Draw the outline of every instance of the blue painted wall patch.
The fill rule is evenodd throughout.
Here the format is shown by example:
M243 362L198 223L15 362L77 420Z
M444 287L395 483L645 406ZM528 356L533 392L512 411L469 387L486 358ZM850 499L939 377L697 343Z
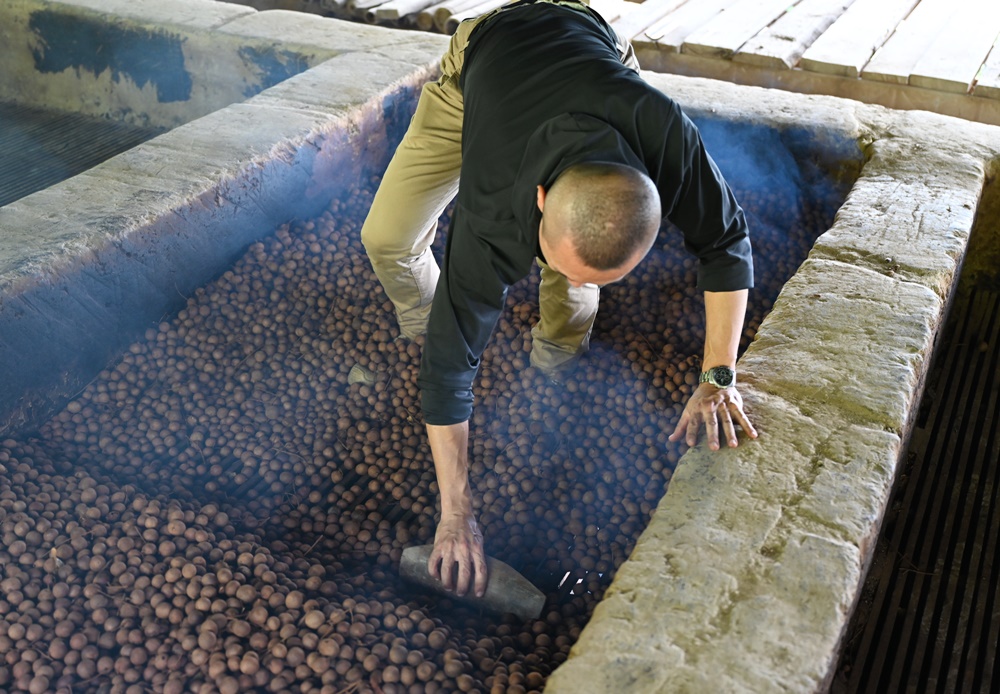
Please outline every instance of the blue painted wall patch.
M182 47L184 41L182 37L162 31L123 26L94 18L77 16L47 9L32 12L28 25L36 40L33 55L36 69L43 73L58 73L70 68L91 73L97 76L109 69L116 81L128 78L141 88L149 84L155 85L158 100L164 103L190 100L192 85L191 76L185 69Z

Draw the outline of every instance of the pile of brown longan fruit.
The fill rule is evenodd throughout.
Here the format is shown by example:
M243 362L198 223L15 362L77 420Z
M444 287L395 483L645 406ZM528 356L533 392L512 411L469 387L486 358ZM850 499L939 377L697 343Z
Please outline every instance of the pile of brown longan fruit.
M542 618L527 622L489 614L399 582L396 569L403 547L433 541L437 490L415 385L421 344L398 340L392 310L363 253L358 233L377 181L338 199L319 218L285 224L146 334L35 433L0 443L0 689L13 692L324 692L536 692L563 660L652 513L683 450L667 439L698 376L704 329L693 259L685 255L678 232L665 229L662 243L630 277L605 289L590 352L565 384L557 387L528 365L531 327L537 319L537 274L515 286L478 374L471 431L471 480L488 553L509 563L548 593ZM754 236L759 272L743 339L748 343L784 283L831 220L831 205L798 201L790 191L736 191L752 218L786 219L780 234ZM374 383L348 383L354 364L374 375Z

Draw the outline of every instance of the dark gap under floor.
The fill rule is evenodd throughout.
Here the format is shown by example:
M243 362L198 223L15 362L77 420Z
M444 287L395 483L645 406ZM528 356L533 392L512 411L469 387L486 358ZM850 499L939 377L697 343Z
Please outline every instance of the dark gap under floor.
M8 103L0 103L0 158L4 163L0 170L0 207L78 174L161 133L161 129L141 128L97 117L30 108Z
M959 296L951 313L929 375L921 409L890 503L861 598L847 633L832 692L988 692L1000 687L1000 660L996 659L1000 618L1000 566L997 537L1000 532L1000 402L1000 293L980 288Z

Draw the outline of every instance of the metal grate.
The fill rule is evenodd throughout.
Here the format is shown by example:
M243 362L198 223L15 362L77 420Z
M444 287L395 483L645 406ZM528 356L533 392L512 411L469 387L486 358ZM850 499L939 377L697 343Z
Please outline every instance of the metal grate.
M161 130L129 126L121 123L84 115L56 112L0 103L0 157L4 163L0 170L0 206L6 205L20 198L78 174L159 134Z
M987 692L1000 687L1000 659L996 658L1000 626L1000 471L1000 295L994 291L974 290L968 299L957 301L933 366L903 470L891 502L858 609L850 628L832 692Z

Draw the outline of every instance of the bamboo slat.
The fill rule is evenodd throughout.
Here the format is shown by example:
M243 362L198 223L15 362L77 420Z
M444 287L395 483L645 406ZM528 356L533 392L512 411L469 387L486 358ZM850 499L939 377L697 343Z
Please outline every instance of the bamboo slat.
M447 0L432 5L419 12L417 19L417 24L421 29L428 30L435 28L443 32L445 29L447 20L452 14L469 8L481 3L483 0Z
M370 10L374 15L373 19L379 21L390 21L397 20L407 15L418 13L437 0L391 0Z
M894 33L874 56L862 72L861 78L907 85L912 70L948 21L957 4L963 3L967 4L968 0L922 0L908 17L901 22Z
M739 0L688 36L682 46L682 52L729 59L749 40L786 12L789 6L789 0Z
M876 51L892 33L900 21L912 10L918 0L856 0L837 21L804 52L799 67L815 72L857 77Z
M993 1L985 3L969 3L954 13L949 23L927 50L913 69L909 81L911 85L948 92L967 93L988 56L993 45L1000 35L1000 2Z
M734 61L777 69L791 68L797 64L807 48L850 7L854 0L802 0L770 26L747 42L733 57Z

